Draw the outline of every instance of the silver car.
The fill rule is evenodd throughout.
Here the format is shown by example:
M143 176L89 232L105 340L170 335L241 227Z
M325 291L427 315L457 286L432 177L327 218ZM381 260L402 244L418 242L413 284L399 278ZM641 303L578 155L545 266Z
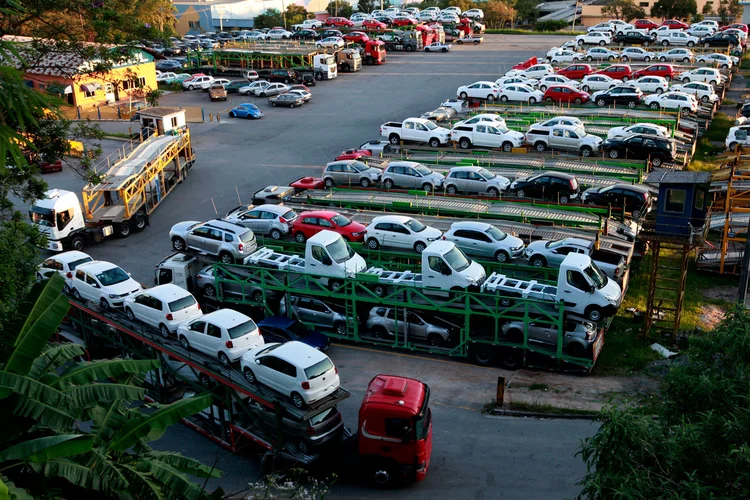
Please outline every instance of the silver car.
M417 314L402 308L397 309L381 307L372 308L366 323L367 328L377 337L382 338L393 337L398 332L399 339L423 341L432 346L439 347L448 343L451 336L451 330L429 323Z
M258 89L252 94L262 97L268 97L273 96L287 92L291 87L288 85L281 83L271 83L264 87Z
M344 185L360 184L363 187L368 187L372 184L376 183L380 180L382 173L381 169L369 166L362 162L357 160L343 160L334 162L328 163L323 172L324 184L326 188L331 188L337 184Z
M332 309L324 302L313 298L292 296L290 299L292 317L304 323L332 329L338 334L343 335L347 333L345 317ZM287 310L285 300L283 297L279 305L279 315L286 315Z
M553 348L557 347L558 331L556 327L550 323L548 319L542 318L532 318L526 329L523 320L513 321L504 324L501 329L504 337L511 342L522 343L524 329L528 334L528 344ZM566 354L576 357L582 357L590 355L592 346L597 336L597 327L592 323L567 320L564 322L563 343L563 349Z
M254 233L249 229L241 225L219 219L208 222L187 221L176 224L172 227L169 233L174 250L181 252L188 250L194 250L218 257L222 263L230 264L237 261L243 263L245 258L254 252L258 246Z
M499 196L500 192L507 191L511 181L505 177L497 175L482 167L475 166L453 167L446 176L445 181L446 192L450 194L455 194L458 192L465 192L485 194L495 197Z
M425 191L431 191L442 187L445 179L443 175L432 170L420 163L411 161L397 161L389 163L383 174L383 184L388 190L396 187L421 189Z
M216 299L219 295L219 287L221 287L221 298L230 295L235 298L241 298L245 301L251 300L256 303L264 303L264 298L263 291L260 286L250 282L226 275L224 270L215 268L214 266L207 266L196 275L195 280L197 287L205 298ZM243 270L239 268L232 270L242 277L243 275ZM217 276L220 280L217 284L216 280ZM227 281L221 281L223 277Z
M445 239L454 243L467 254L492 258L501 263L515 259L524 254L524 243L520 238L507 234L494 226L481 222L466 221L453 223L450 228L445 234Z
M266 204L254 207L252 206L240 206L228 212L225 218L225 220L242 225L250 229L256 234L270 235L275 240L281 239L281 237L290 233L294 221L298 215L292 210L282 205Z

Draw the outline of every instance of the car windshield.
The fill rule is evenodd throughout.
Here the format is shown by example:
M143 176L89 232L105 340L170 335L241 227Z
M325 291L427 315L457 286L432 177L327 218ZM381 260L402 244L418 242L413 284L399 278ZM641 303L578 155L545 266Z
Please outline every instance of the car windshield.
M286 331L296 340L305 337L309 335L310 331L303 323L296 321L286 328Z
M493 226L491 226L487 229L486 233L493 239L497 241L501 241L505 239L507 236L507 234L497 228Z
M565 240L552 240L554 241L549 241L545 246L546 248L553 249L563 245L564 241Z
M426 121L422 124L429 130L434 130L439 127L432 122L430 121Z
M592 280L594 284L597 289L602 289L608 283L608 279L606 276L598 267L593 261L591 265L584 269L584 273Z
M252 319L248 319L247 321L236 326L228 329L228 332L231 339L236 339L243 336L251 333L257 330L257 326Z
M168 303L169 309L171 312L175 312L183 310L196 304L195 298L191 294L174 301Z
M309 367L304 370L307 380L312 380L319 377L323 375L335 367L328 357L315 364Z
M347 261L353 257L355 253L344 240L343 238L339 237L336 241L326 246L326 248L329 254L334 261L339 264Z
M365 164L363 162L355 161L350 164L357 172L363 172L369 169L371 167L369 167Z
M408 219L404 224L414 232L420 232L426 229L427 226L426 226L419 221L415 219Z
M458 272L460 272L468 268L472 263L458 247L454 247L444 255L445 258L451 268Z
M129 275L119 267L114 267L96 275L97 280L101 283L102 286L108 286L116 284L121 283L130 279Z
M485 179L488 180L495 178L496 176L495 174L483 168L482 168L476 172Z
M417 172L423 176L427 176L431 174L432 172L430 169L423 165L420 164L414 167Z
M352 223L352 221L343 215L337 214L331 218L331 221L336 225L340 227L344 227Z
M70 262L68 266L70 270L74 270L80 265L84 263L91 262L94 260L90 257L86 257Z

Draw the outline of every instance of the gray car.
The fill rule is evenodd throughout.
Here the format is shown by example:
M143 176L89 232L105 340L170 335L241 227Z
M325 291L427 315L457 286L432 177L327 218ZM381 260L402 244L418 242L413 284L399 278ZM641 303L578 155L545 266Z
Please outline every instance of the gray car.
M400 339L421 341L436 347L442 346L449 342L451 335L449 329L429 323L414 312L403 309L376 307L371 310L366 323L367 328L377 337L382 338L393 337L397 332Z
M380 181L382 173L381 169L369 166L362 162L357 160L344 160L328 163L323 172L323 177L325 188L331 188L337 184L344 185L348 185L357 184L363 187L367 187Z
M464 221L453 223L450 228L445 234L445 239L454 243L467 254L491 258L500 262L506 262L520 257L524 251L524 243L520 238L507 234L494 226L481 222Z
M450 194L455 194L458 192L464 192L486 194L495 197L499 196L500 192L506 191L510 185L510 180L505 177L497 175L482 167L474 166L466 166L462 167L455 167L450 170L445 179L446 192Z
M169 234L171 239L173 248L177 251L193 250L217 257L223 263L230 264L236 262L244 262L245 258L254 252L258 246L254 233L249 229L239 224L219 219L208 222L187 221L176 224L172 227Z
M229 278L222 269L217 269L213 266L207 266L196 275L195 280L197 287L206 298L215 299L220 296L218 288L221 287L221 297L231 296L237 298L258 303L264 303L264 296L262 288L260 286L247 281L237 279L233 277L227 281L221 281L217 284L216 277L223 278ZM232 270L241 277L243 270L239 268ZM273 296L273 292L266 292L266 297Z
M313 298L292 296L290 300L292 317L304 323L332 329L337 333L343 335L347 333L346 326L346 318L342 315L335 311L324 302ZM287 310L285 299L282 298L279 305L279 315L286 315Z
M240 206L228 212L225 219L231 222L240 224L250 229L256 234L270 235L275 240L281 239L279 238L290 233L294 221L298 215L292 210L282 205L266 204L258 206Z
M504 324L501 329L504 336L508 341L520 343L523 341L523 331L528 331L528 344L553 348L557 346L558 336L558 330L546 318L531 318L527 328L523 320L513 321ZM567 320L564 322L563 343L563 349L566 354L576 357L583 357L591 354L591 348L597 336L597 327L592 323Z
M443 175L432 170L420 163L411 161L396 161L390 163L383 172L382 181L385 188L390 189L397 187L410 189L412 188L421 189L425 191L431 191L442 187L445 179Z

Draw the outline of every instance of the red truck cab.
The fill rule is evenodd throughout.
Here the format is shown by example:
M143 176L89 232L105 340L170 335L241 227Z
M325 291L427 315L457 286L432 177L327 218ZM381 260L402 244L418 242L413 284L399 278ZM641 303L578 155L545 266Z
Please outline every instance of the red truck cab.
M380 65L385 63L386 57L385 42L378 40L371 40L365 43L365 53L363 59L364 64L369 65Z
M377 485L384 486L392 484L398 480L418 481L425 478L429 467L432 447L432 418L429 406L430 389L427 385L415 379L381 374L373 378L369 384L359 411L358 431L358 452L368 474Z

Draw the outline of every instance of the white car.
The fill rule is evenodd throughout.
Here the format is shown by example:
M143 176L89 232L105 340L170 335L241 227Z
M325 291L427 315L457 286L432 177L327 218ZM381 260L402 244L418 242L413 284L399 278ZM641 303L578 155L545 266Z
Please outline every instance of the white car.
M450 228L445 235L445 239L452 242L467 254L482 257L492 258L499 262L507 262L523 255L525 245L521 239L515 236L509 235L492 225L483 222L463 221L452 223Z
M255 322L249 317L231 309L220 309L203 316L180 324L177 329L177 336L183 348L187 350L192 348L207 355L218 359L227 366L241 358L247 351L264 345L264 340Z
M731 69L734 65L734 57L723 54L715 53L711 54L705 54L701 55L696 58L696 63L709 64L709 65L718 67L722 69Z
M637 123L632 125L623 127L616 127L610 128L607 135L607 139L610 139L622 137L626 137L632 134L644 134L655 135L667 138L669 137L669 130L665 127L649 123Z
M201 88L203 91L207 91L214 85L219 84L223 86L225 86L231 83L231 81L225 78L217 78L210 82L205 82L201 84Z
M720 84L723 80L723 78L719 70L715 68L699 68L681 73L674 79L686 83L694 81L710 83L712 85Z
M156 78L157 83L164 83L168 82L177 78L177 74L173 72L163 72L165 73L160 73Z
M132 321L137 320L159 330L163 337L168 338L170 334L176 332L179 324L202 316L203 314L198 303L192 294L186 290L174 284L162 284L126 297L123 302L123 307L128 318Z
M586 60L589 61L597 60L602 61L604 60L613 61L619 60L620 54L617 52L610 49L600 47L592 48L586 51Z
M570 63L575 62L582 61L584 56L582 54L568 50L562 50L555 52L552 56L548 58L552 63Z
M622 49L620 56L620 60L623 62L632 61L641 61L650 62L651 60L657 58L655 54L644 49L639 47L630 47Z
M201 76L199 77L195 77L189 80L184 81L182 84L183 88L187 90L192 90L202 88L203 84L211 84L215 79L211 76Z
M574 127L580 130L582 134L585 134L585 127L583 122L579 118L570 116L560 116L548 119L542 122L533 124L528 128L528 132L537 133L542 133L551 131L552 128L559 125Z
M270 82L263 80L257 80L247 85L242 87L237 91L241 95L254 95L258 94L260 90L270 85Z
M267 39L275 40L286 39L291 39L293 33L284 29L273 29L267 32Z
M489 101L495 101L498 97L500 87L495 82L489 81L480 81L472 84L460 87L456 90L456 95L463 99L471 98L486 99Z
M659 54L659 59L661 62L674 61L678 61L687 63L693 60L694 56L693 52L689 49L683 48L673 49Z
M474 19L483 19L484 17L484 13L482 9L470 9L462 13L462 17L466 17Z
M659 27L649 30L649 34L653 40L656 40L659 35L662 35L671 31L684 31L680 29L678 30L674 30L672 29L668 26L659 26Z
M456 14L456 15L460 15L462 11L462 9L456 6L450 6L443 9L442 9L441 13L446 12L452 12Z
M653 94L648 96L643 100L644 104L652 109L657 110L662 109L678 111L684 115L687 115L692 112L695 113L698 109L698 104L696 98L692 95L681 92L670 92L672 91L661 94Z
M374 217L366 229L366 245L371 250L376 250L381 247L388 247L406 249L411 249L421 254L430 243L441 238L443 234L440 230L427 226L415 219L407 216L393 215Z
M305 103L310 101L312 97L311 93L302 89L293 89L286 92L287 94L291 94L296 95L300 97L304 100Z
M747 33L741 30L733 28L725 30L724 29L723 33L736 35L740 40L742 42L744 42L747 38Z
M626 32L639 31L637 32L645 33L645 30L636 29L634 25L627 23L623 21L610 21L610 24L612 24L615 30L616 35L624 34Z
M105 309L117 308L122 307L125 298L142 290L142 286L131 278L129 274L114 264L104 261L93 261L78 265L76 269L70 284L70 294L77 299L84 299L98 304Z
M692 82L673 86L670 90L695 95L701 102L708 103L715 103L719 98L715 91L713 86L704 82Z
M566 85L576 88L579 88L580 82L573 80L561 75L548 75L541 78L538 83L537 87L540 91L544 92L549 86L557 84Z
M708 26L696 25L692 25L689 29L685 31L688 34L695 37L700 38L711 35L715 32L715 29Z
M616 30L613 24L609 22L604 22L587 28L587 32L591 33L592 32L603 32L614 33Z
M73 250L57 254L45 260L39 265L36 276L37 281L48 279L56 272L60 274L64 279L63 291L68 294L73 277L73 273L78 266L95 260L87 254L76 250Z
M316 42L316 48L326 48L331 47L335 49L345 48L345 42L342 38L333 36L335 37L328 37L324 39L320 40Z
M548 64L537 64L530 67L524 70L520 70L519 72L513 75L507 74L504 76L519 76L524 77L528 79L532 78L537 80L548 74L554 74L555 72L554 68Z
M659 94L668 90L669 84L665 77L657 76L642 76L630 82L632 84L641 89L642 92L647 93L655 93Z
M575 42L580 46L587 45L585 44L603 46L611 43L612 39L611 35L606 32L599 32L595 31L584 34L579 35L575 38Z
M519 84L512 84L501 87L499 94L499 100L502 102L514 101L523 102L530 104L534 104L542 101L544 92L534 89L527 85Z
M298 341L291 341L283 344L275 343L251 350L243 355L240 365L246 379L250 384L260 383L289 398L296 407L301 409L334 393L341 386L337 369L328 357L317 349Z
M663 46L669 46L671 45L692 47L699 43L698 37L690 35L680 30L670 30L666 32L658 33L656 41Z
M691 27L696 26L707 26L713 28L714 30L715 31L719 29L719 25L717 21L711 20L704 20L699 22L691 24Z
M531 78L527 78L520 76L504 76L498 79L494 82L501 86L512 84L522 84L534 87L538 86L538 80Z
M581 82L581 90L588 92L593 91L606 90L622 83L621 81L612 78L606 75L600 75L595 74L591 75L586 75Z
M429 22L436 21L438 17L439 14L437 12L429 10L422 10L417 16L418 20L423 21Z
M441 12L437 20L442 23L459 23L460 21L458 14L451 12Z
M434 42L429 45L424 47L424 52L449 52L452 48L452 44L448 43Z
M491 123L479 123L471 125L461 125L455 126L451 131L451 139L459 144L462 149L467 149L473 146L496 148L501 149L506 152L511 152L514 147L522 147L524 140L524 133L509 130L506 126L489 122ZM477 181L488 181L489 178L478 176Z
M454 126L465 125L473 125L477 123L488 123L505 127L506 123L504 119L498 114L483 113L475 115L470 118L455 123Z
M243 37L245 41L262 41L268 39L268 36L264 33L260 31L251 31L251 32L244 35Z
M744 147L750 145L750 125L743 125L741 126L735 126L730 128L725 142L727 149L734 151L739 144Z

